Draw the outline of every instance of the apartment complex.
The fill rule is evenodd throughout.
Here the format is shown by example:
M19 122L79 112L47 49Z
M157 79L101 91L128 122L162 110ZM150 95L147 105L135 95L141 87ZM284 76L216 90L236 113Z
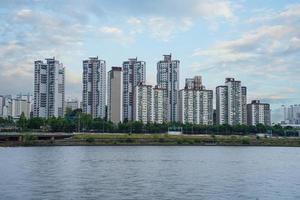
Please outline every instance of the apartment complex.
M82 104L82 108L84 113L89 114L94 118L105 118L106 114L106 62L97 58L99 57L91 57L87 60L83 60L83 83Z
M34 62L34 96L33 117L39 117L46 118L54 116L55 117L64 117L64 109L65 87L65 69L61 63L53 57L48 59L44 62L40 60Z
M224 124L235 125L244 124L255 125L261 123L267 125L271 124L270 115L270 105L261 103L257 100L247 105L247 88L242 86L241 82L232 78L225 78L225 84L216 88L216 111L213 110L213 91L206 89L202 82L202 76L197 76L185 79L185 88L179 91L179 70L180 60L172 60L172 55L163 55L164 59L157 62L157 83L154 87L146 84L146 63L135 58L129 59L123 62L122 67L113 67L107 74L108 76L106 84L106 62L95 57L91 57L83 62L83 74L82 81L83 85L82 100L82 109L84 113L89 114L94 118L100 117L116 123L127 121L141 121L144 123L155 122L153 123L176 122L208 125L217 124ZM65 73L65 69L62 64L54 58L49 58L44 62L39 60L35 62L34 97L33 116L47 118L53 116L57 117L64 115L64 108L69 108L73 110L79 108L79 104L78 100L68 100L64 103ZM26 117L30 117L30 105L23 99L6 98L0 95L0 116L19 116L21 111L25 111ZM299 105L295 105L290 107L285 107L285 123L300 123ZM106 97L106 86L108 91Z
M19 95L15 96L7 95L5 96L0 96L0 117L7 118L7 117L11 117L14 119L18 119L21 115L23 112L26 118L31 118L32 106L32 96L30 95Z
M282 124L300 124L300 104L294 104L296 105L284 106L284 105L282 106L284 121L283 119Z

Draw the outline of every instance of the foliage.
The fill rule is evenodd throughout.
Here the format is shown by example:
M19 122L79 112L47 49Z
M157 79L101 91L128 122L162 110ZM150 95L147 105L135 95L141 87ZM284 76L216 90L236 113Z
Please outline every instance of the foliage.
M182 127L183 134L190 134L194 135L198 134L217 135L254 135L258 133L271 133L275 136L297 136L298 132L290 127L283 127L278 124L271 126L266 126L262 124L259 124L255 126L237 125L232 126L227 124L219 125L206 125L186 123L185 125L178 122L164 122L160 124L156 123L147 123L145 124L140 121L130 121L126 120L121 123L115 124L105 119L98 118L94 118L90 115L83 113L81 109L71 110L67 109L65 117L53 117L46 120L42 118L36 118L26 119L23 112L16 124L12 118L0 118L0 127L8 127L17 125L20 131L29 130L36 130L40 129L40 131L46 130L54 132L86 132L109 133L131 133L129 134L151 133L155 134L162 133L166 133L170 127Z
M26 134L24 135L23 136L23 143L26 145L30 145L35 144L33 143L37 140L37 136L35 135L30 134Z
M18 121L17 122L18 129L19 127L22 132L27 126L27 120L25 116L24 112L22 112Z

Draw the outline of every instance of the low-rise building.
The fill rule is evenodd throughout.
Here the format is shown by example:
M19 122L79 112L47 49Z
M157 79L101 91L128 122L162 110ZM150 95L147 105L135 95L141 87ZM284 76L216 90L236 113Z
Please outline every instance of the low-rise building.
M258 124L261 124L270 126L271 124L271 114L270 105L266 103L262 103L258 100L254 100L250 103L252 104L247 104L247 123L248 125L252 125L254 126Z

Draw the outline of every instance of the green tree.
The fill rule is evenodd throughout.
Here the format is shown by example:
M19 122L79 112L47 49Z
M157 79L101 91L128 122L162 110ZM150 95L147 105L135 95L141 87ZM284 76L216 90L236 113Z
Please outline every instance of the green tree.
M32 118L28 120L28 128L31 129L40 129L43 125L44 127L44 124L45 122L43 118L35 117L36 118Z
M17 127L20 128L21 131L24 131L27 126L27 120L25 116L24 112L22 112L18 121L17 122Z
M57 117L52 117L48 119L47 122L50 127L51 127L51 131L54 132L63 132L64 130L65 119L60 117L56 118Z

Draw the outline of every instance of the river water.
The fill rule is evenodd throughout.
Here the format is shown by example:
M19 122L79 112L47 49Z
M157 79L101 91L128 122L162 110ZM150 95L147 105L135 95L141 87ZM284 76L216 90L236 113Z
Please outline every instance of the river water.
M0 199L12 200L17 199L49 199L53 200L66 199L111 199L115 200L124 199L161 199L182 199L186 200L193 199L294 199L300 199L300 148L262 147L182 147L176 146L168 147L146 146L116 146L112 147L32 147L0 148Z

